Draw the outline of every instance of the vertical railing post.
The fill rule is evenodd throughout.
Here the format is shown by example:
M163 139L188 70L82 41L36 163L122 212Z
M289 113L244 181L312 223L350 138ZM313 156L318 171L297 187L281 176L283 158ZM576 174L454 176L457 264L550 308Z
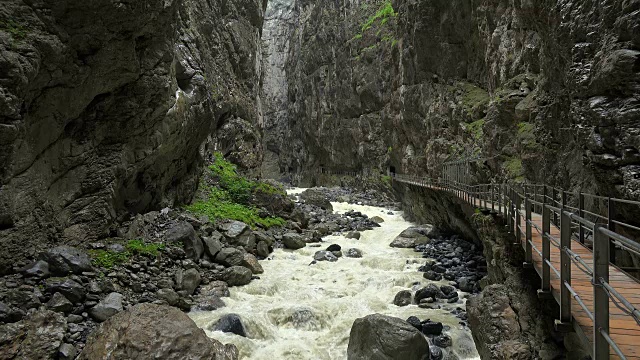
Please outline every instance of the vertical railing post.
M521 229L521 201L520 194L519 196L515 190L514 189L515 205L515 229L514 227L517 242L522 245L522 241L521 236L522 236Z
M556 321L556 331L569 331L571 328L571 305L572 297L567 285L571 285L571 268L572 262L569 254L566 250L571 250L571 229L572 223L569 214L564 210L562 210L560 218L560 262L560 273L561 277L560 282L560 319Z
M552 197L553 201L551 205L555 207L558 207L557 200L557 193L555 187L552 187ZM554 210L553 219L554 224L558 225L558 215Z
M549 263L550 261L550 222L550 209L546 205L546 197L543 198L542 213L542 282L541 291L539 291L539 297L550 296L551 292L550 281L550 275L551 271Z
M533 267L532 231L531 220L532 215L531 207L531 203L525 191L525 225L526 229L525 234L525 242L526 247L525 256L525 262L524 266L529 268Z
M585 218L584 207L584 194L580 191L578 195L578 200L579 216L584 219ZM583 225L580 221L579 224L579 240L581 244L585 244L585 230Z
M491 190L491 209L492 213L495 213L495 206L494 189L494 184L492 183L490 184Z
M607 226L610 231L615 231L615 225L614 221L615 213L615 203L613 202L611 196L608 199L608 212L607 216L608 222ZM609 254L609 261L614 265L616 261L616 249L614 241L608 241L610 247Z
M603 234L600 230L602 226L597 224L594 227L594 252L593 250L594 260L593 286L594 290L594 316L593 339L593 355L596 360L603 359L609 359L609 345L601 332L609 333L609 298L607 292L602 284L602 281L609 282L609 242L611 241L607 235Z
M538 202L538 186L536 183L534 186L534 201ZM536 213L537 211L537 206L534 202L533 207L533 212Z

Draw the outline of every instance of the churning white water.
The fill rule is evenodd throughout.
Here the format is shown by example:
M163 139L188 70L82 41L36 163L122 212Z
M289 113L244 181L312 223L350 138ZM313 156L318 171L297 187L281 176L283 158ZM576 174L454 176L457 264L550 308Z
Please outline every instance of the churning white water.
M283 359L346 359L350 329L355 319L374 313L380 313L405 319L413 315L423 320L428 318L442 323L450 329L444 332L453 338L453 347L447 350L461 359L474 359L478 357L469 329L459 326L459 320L448 311L462 304L448 304L441 310L422 309L415 305L400 307L391 304L395 294L401 290L427 285L428 281L416 269L424 263L420 254L408 249L399 249L388 247L392 240L401 232L412 224L404 220L399 212L387 216L387 210L375 207L333 203L334 211L342 213L352 209L371 216L380 216L385 220L380 228L362 232L361 240L347 239L342 236L326 236L321 248L308 246L296 251L276 249L269 260L261 261L265 273L245 286L231 288L231 298L223 298L227 306L212 312L191 312L190 317L212 337L224 343L233 343L240 349L240 359L278 360ZM340 245L344 254L349 247L363 250L363 259L341 257L337 262L320 262L310 266L314 253L334 243ZM227 333L209 331L222 316L233 312L240 316L246 328L247 338Z

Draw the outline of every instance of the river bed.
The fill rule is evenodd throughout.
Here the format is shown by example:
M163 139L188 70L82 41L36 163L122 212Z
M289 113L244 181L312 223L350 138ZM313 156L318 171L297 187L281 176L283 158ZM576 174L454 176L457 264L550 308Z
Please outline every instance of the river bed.
M223 299L227 306L215 311L190 313L191 318L212 337L222 342L235 344L240 349L240 359L297 359L346 359L350 329L355 319L374 313L379 313L405 319L411 316L438 321L450 328L444 332L453 338L453 346L445 351L462 359L479 359L469 329L459 324L459 319L446 311L465 304L446 304L440 310L424 309L414 305L399 307L391 304L395 294L402 290L423 286L429 283L417 270L424 262L420 254L410 249L390 248L389 244L401 232L413 224L404 220L400 211L387 215L388 210L376 207L336 203L332 203L335 212L343 213L349 210L359 211L370 216L380 216L385 220L378 229L363 232L359 240L334 235L325 237L321 248L308 246L299 250L276 249L268 260L260 261L265 273L246 286L230 288L231 297ZM340 245L344 254L350 248L357 248L363 251L363 258L350 258L342 257L336 262L321 262L311 265L315 251L323 250L330 244ZM246 338L233 334L209 331L222 316L230 313L238 314L242 318L248 337Z

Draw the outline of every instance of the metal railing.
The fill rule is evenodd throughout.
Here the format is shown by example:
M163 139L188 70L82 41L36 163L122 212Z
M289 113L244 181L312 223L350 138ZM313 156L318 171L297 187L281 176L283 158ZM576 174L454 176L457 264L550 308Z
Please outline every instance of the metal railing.
M640 255L640 243L620 234L616 229L639 230L636 226L612 219L616 204L622 203L640 206L640 202L566 191L543 185L530 185L486 184L469 185L447 178L437 180L408 175L393 174L394 181L451 192L475 207L504 215L510 232L514 234L520 244L524 238L525 266L533 267L533 251L541 257L541 296L551 295L551 271L560 281L559 297L560 313L556 324L558 329L566 329L572 322L572 299L581 307L593 323L593 356L596 360L609 359L610 348L622 359L627 359L611 336L609 332L609 310L610 302L640 325L640 311L610 284L609 273L610 265L615 259L612 255L617 246ZM573 265L589 277L593 288L593 313L571 285ZM589 265L581 256L572 250L573 240L585 245L588 235L593 238L593 264ZM603 200L607 203L607 215L601 215L594 211L587 211L584 204L588 201ZM551 259L551 245L560 252L560 268L556 269ZM532 234L535 229L542 239L542 250L535 247ZM541 227L532 220L533 213L541 217ZM551 225L559 230L559 239L552 235ZM573 197L577 206L571 206ZM629 281L636 281L631 276Z

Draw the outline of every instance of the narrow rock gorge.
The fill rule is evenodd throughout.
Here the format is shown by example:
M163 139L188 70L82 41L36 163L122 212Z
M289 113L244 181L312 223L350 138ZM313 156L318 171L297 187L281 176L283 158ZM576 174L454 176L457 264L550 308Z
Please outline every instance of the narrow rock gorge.
M543 263L526 249L532 228L554 244L552 232L558 229L558 254L544 256L572 261L592 277L600 226L616 234L608 249L613 279L629 281L622 293L633 298L623 315L612 307L612 320L625 319L620 351L633 355L640 331L634 294L640 270L640 169L640 0L206 0L82 1L60 0L3 0L0 9L0 359L346 359L605 359L592 343L600 334L579 324L579 318L591 320L598 309L575 315L581 291L589 291L586 300L593 308L599 285L591 277L575 286L568 320L564 292L544 288ZM536 226L537 219L550 222L550 231Z

